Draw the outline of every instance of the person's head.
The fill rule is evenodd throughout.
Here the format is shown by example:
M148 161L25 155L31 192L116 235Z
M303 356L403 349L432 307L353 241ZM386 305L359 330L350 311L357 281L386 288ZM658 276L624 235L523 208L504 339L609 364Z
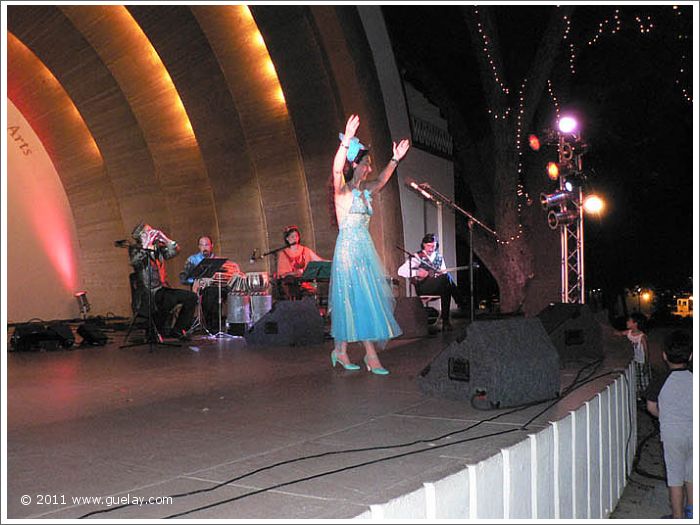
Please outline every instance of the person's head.
M209 257L212 253L213 247L213 243L212 239L208 236L201 236L198 240L198 249L200 253L206 257Z
M359 183L365 180L372 171L372 159L369 153L369 149L360 149L353 161L346 160L346 163L343 171L346 182L354 180Z
M672 364L686 364L690 361L692 354L692 345L690 335L687 331L679 330L675 330L666 337L664 344L664 359Z
M439 244L438 237L432 233L427 233L423 238L421 242L421 249L429 255L431 254L439 248Z
M646 333L647 323L647 319L644 315L639 312L634 312L627 318L627 329L636 329Z
M283 239L286 245L298 244L301 242L300 229L295 225L290 225L285 228L283 232Z

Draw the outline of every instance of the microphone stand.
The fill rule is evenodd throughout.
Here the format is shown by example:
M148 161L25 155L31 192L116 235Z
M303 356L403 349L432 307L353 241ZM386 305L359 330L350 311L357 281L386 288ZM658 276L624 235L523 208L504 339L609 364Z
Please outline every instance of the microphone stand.
M148 276L148 288L147 292L148 298L148 326L146 340L140 343L133 343L122 345L118 348L126 348L140 346L147 343L149 344L149 352L154 352L154 345L174 347L180 347L180 344L174 343L164 342L161 335L158 331L153 318L152 291L152 275L151 260L155 261L156 252L155 248L151 249L145 248L135 245L131 246L127 245L122 247L132 248L146 254L146 265Z
M282 292L282 284L277 274L278 260L278 253L289 247L299 244L298 242L292 243L286 244L278 248L273 249L256 257L255 256L255 249L250 259L250 262L253 263L257 260L259 260L266 256L273 255L274 259L273 263L274 265L274 272L271 272L275 279L274 290L276 287L276 293L279 297Z

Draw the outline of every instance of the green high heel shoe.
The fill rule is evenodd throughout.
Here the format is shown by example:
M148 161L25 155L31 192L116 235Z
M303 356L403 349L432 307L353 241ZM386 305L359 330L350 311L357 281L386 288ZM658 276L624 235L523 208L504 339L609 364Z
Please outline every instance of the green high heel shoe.
M374 374L379 375L388 375L389 371L383 367L379 367L373 368L369 365L367 360L367 356L364 357L364 362L366 366L368 371L370 371Z
M338 355L334 349L331 354L331 358L332 366L335 367L336 363L340 363L345 370L359 370L361 367L358 365L351 363L345 363L339 359Z

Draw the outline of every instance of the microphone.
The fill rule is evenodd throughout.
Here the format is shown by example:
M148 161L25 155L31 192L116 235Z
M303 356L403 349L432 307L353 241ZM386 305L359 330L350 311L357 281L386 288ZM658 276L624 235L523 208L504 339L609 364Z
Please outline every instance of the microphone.
M429 200L434 201L433 196L425 190L422 186L418 184L412 179L406 179L405 183L408 187L421 194L424 198Z
M252 265L255 261L256 259L256 249L254 249L249 260L249 261Z
M129 242L128 239L120 239L122 240L118 240L114 241L114 246L117 247L124 247L128 246Z

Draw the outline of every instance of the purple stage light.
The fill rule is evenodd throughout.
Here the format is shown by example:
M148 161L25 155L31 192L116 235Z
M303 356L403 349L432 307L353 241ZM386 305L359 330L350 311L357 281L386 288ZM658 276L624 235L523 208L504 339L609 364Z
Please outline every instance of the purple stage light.
M574 132L577 128L578 124L576 120L572 117L566 116L560 119L558 124L559 130L563 133L570 133Z

